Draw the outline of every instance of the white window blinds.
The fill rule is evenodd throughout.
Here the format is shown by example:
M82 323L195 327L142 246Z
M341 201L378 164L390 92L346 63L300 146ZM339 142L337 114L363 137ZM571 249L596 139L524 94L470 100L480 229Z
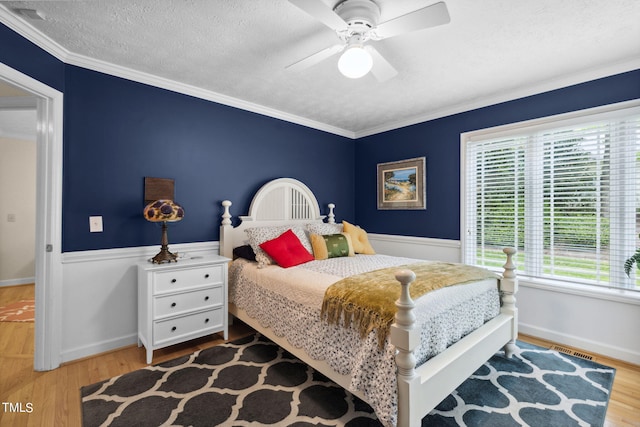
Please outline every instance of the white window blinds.
M464 163L463 191L464 263L499 267L502 263L501 249L506 245L518 248L518 273L535 277L640 290L635 267L631 280L624 272L624 262L639 248L640 178L640 107L555 121L547 120L541 124L512 127L507 132L472 135L463 143Z

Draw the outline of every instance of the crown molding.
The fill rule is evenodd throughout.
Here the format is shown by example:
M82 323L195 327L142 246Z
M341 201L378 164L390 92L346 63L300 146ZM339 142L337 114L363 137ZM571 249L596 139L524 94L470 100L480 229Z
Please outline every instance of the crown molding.
M450 108L433 113L429 113L371 128L355 132L354 139L357 139L417 124L489 106L551 91L622 73L640 69L640 57L587 70L578 73L569 74L515 90L506 91L499 94L471 102L459 104Z
M228 106L274 118L345 137L354 139L354 132L326 124L243 100L183 83L124 67L115 64L76 54L70 53L65 60L67 64L89 69L133 81L161 88Z
M2 23L12 30L33 43L55 57L59 60L64 62L69 54L69 51L30 25L25 21L23 19L19 18L5 6L0 4L0 22Z

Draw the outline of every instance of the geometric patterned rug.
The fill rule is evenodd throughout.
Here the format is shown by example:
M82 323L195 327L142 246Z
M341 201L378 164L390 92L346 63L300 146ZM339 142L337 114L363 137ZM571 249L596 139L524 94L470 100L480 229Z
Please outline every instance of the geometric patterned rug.
M9 322L34 322L35 310L35 302L32 298L31 300L24 300L12 303L9 304L0 308L0 321Z
M518 341L518 348L511 359L494 356L442 402L423 421L423 425L454 426L465 425L472 426L603 426L615 373L615 369L586 360Z
M381 426L371 408L258 333L239 340L209 348L171 361L148 367L81 388L83 426L249 426L266 425L289 426ZM422 426L564 426L603 426L615 370L592 362L524 343L518 342L518 348L512 359L506 359L500 353L494 356L422 421Z

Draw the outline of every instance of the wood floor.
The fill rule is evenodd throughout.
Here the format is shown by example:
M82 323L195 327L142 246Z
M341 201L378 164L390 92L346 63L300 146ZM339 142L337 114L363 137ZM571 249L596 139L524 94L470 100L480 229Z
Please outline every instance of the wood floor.
M2 403L0 410L0 426L81 426L80 397L79 390L81 386L87 385L138 369L146 366L144 349L132 346L93 357L65 364L59 368L48 372L33 372L34 323L0 322L0 399ZM597 355L597 362L617 369L606 419L605 427L640 426L640 367ZM153 362L157 363L224 342L219 335L214 336L155 351ZM0 305L33 297L33 286L0 287ZM253 331L246 326L238 323L230 329L230 340L236 339ZM521 336L522 340L548 348L551 343L528 336Z

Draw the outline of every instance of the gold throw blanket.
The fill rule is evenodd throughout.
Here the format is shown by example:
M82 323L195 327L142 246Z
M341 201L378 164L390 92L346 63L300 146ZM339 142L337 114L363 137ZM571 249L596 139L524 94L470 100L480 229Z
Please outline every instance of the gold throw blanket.
M395 273L402 269L408 269L416 273L416 279L409 286L411 299L415 300L428 292L452 285L468 283L489 278L498 278L496 274L482 268L459 264L436 262L420 262L402 266L390 267L348 277L333 284L326 290L321 311L321 318L332 324L340 324L341 319L344 326L348 326L353 322L358 329L362 338L368 335L372 330L377 329L378 341L381 348L387 337L397 309L395 302L399 299L401 291L401 285L395 278Z

